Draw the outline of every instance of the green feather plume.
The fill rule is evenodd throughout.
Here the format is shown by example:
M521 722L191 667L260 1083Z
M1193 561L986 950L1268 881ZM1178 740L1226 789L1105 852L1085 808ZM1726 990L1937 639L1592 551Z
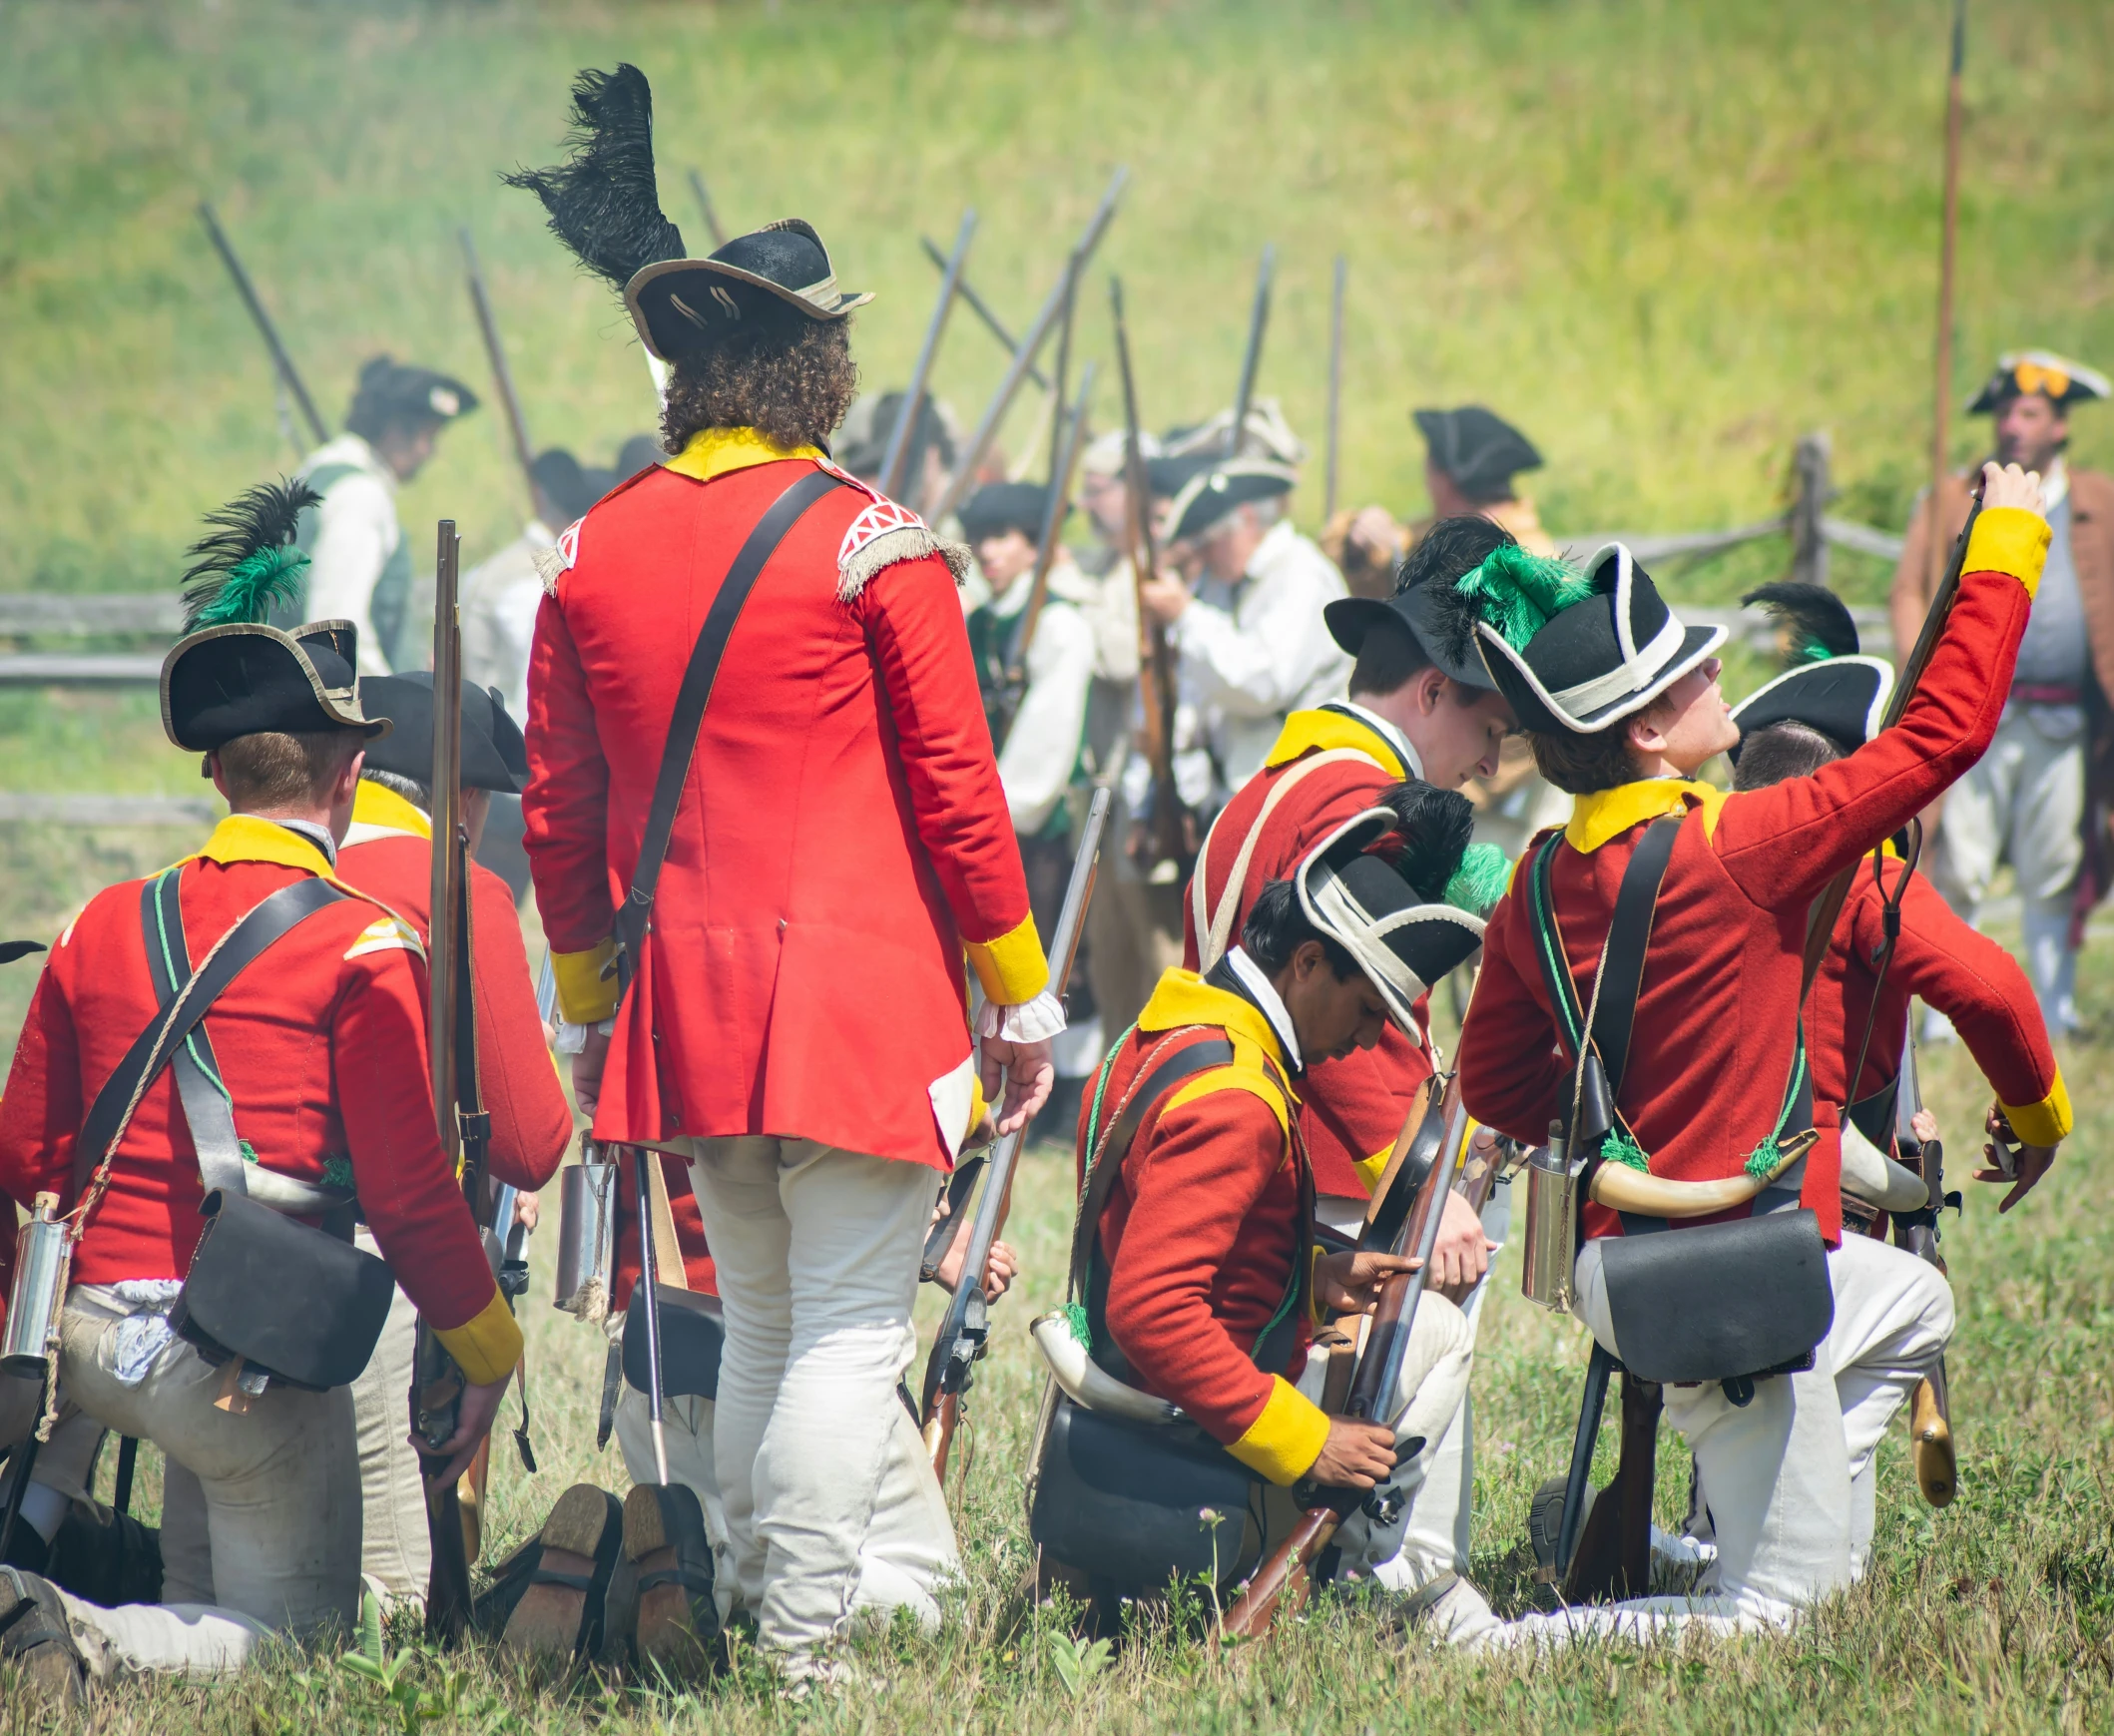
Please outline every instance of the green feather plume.
M1473 605L1481 620L1497 630L1514 651L1522 651L1552 616L1595 595L1593 583L1561 560L1537 556L1514 544L1495 549L1479 566L1456 582L1457 593Z
M220 625L264 623L274 606L296 604L301 594L299 579L309 560L294 544L301 512L321 499L305 482L282 480L277 483L257 485L205 519L217 528L191 547L194 563L183 576L186 633Z
M1445 887L1444 901L1479 916L1485 916L1507 889L1512 866L1500 848L1489 844L1474 844L1464 852L1459 866Z

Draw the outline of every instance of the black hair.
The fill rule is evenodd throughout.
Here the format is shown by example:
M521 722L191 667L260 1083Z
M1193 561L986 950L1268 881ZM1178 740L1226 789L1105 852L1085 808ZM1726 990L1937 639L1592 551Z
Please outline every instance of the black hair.
M1846 757L1848 750L1833 737L1802 722L1787 719L1753 732L1743 741L1735 768L1734 789L1741 792L1763 789L1797 777L1809 776L1824 766Z
M1473 839L1474 807L1465 796L1415 779L1385 787L1372 800L1372 805L1390 809L1395 817L1395 831L1404 844L1392 865L1399 877L1426 903L1444 903L1447 888Z
M1629 717L1590 733L1523 731L1540 776L1560 790L1573 796L1586 795L1636 781L1641 776L1629 739Z
M1346 689L1352 700L1364 695L1386 696L1395 693L1434 663L1407 624L1392 618L1374 620L1363 636Z
M1404 558L1397 572L1395 586L1396 595L1418 584L1435 581L1450 584L1472 571L1498 548L1514 544L1516 540L1506 529L1480 515L1465 515L1437 520Z
M1286 968L1301 945L1311 940L1320 942L1335 977L1340 981L1359 973L1359 966L1343 946L1318 929L1307 916L1291 879L1279 879L1268 882L1257 896L1243 924L1240 945L1266 974L1274 974Z

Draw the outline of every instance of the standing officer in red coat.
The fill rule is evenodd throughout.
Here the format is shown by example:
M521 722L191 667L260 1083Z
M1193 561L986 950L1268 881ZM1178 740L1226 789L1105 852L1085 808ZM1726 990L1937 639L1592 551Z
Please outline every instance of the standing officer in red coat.
M1048 1093L1050 1037L1061 1028L975 682L955 586L959 550L828 463L823 445L855 391L845 316L866 297L841 291L814 230L791 219L692 261L658 207L651 176L650 97L643 74L626 66L575 83L580 148L567 167L518 179L543 197L557 234L622 290L646 347L670 369L662 434L671 459L616 490L559 539L530 668L526 841L566 1018L603 1026L576 1062L575 1082L603 1140L674 1148L689 1157L726 1311L727 1337L714 1429L740 1603L756 1610L762 1641L791 1681L806 1679L857 1608L907 1606L936 1621L933 1586L957 1564L946 1508L894 1387L915 1346L908 1319L936 1189L969 1125L975 1082L963 954L986 996L979 1020L987 1092L1008 1076L1000 1127L1022 1124ZM686 662L741 550L793 488L789 516L734 621L677 805L650 924L621 958L630 983L620 998L612 927L640 860L655 783L670 733Z
M1799 1015L1806 908L1839 869L1856 864L1972 765L1992 736L2049 537L2036 477L1992 466L1956 598L1927 669L1898 724L1813 776L1727 796L1695 775L1739 736L1717 687L1719 629L1686 628L1620 544L1601 551L1585 574L1507 548L1458 583L1460 643L1475 643L1520 716L1541 773L1576 798L1568 827L1538 839L1486 927L1484 963L1458 1053L1468 1112L1521 1141L1539 1140L1573 1103L1585 996L1597 994L1619 888L1648 841L1669 847L1642 950L1634 1012L1611 1067L1613 1131L1576 1142L1593 1153L1571 1304L1608 1354L1621 1359L1626 1333L1676 1343L1690 1318L1752 1304L1759 1291L1718 1297L1703 1276L1672 1293L1663 1275L1683 1262L1682 1240L1803 1207L1813 1219L1782 1228L1827 1245L1821 1268L1771 1273L1824 1327L1809 1370L1663 1387L1666 1415L1692 1447L1720 1550L1713 1587L1678 1614L1644 1603L1523 1620L1511 1632L1648 1631L1660 1624L1779 1625L1862 1572L1872 1521L1872 1452L1890 1418L1941 1355L1952 1324L1951 1296L1936 1270L1900 1250L1842 1232L1836 1107L1814 1095ZM1655 1285L1625 1241L1633 1233L1661 1246Z
M555 1172L571 1135L571 1117L547 1047L512 894L496 872L470 865L479 1091L491 1121L489 1156L493 1177L532 1196ZM361 708L392 720L394 729L366 752L338 865L339 876L369 893L423 934L430 934L433 690L431 673L362 679ZM362 1570L388 1597L423 1600L430 1573L430 1543L418 1457L403 1431L404 1396L412 1383L416 1313L401 1287L374 1357L353 1388L362 1487ZM520 734L493 691L462 684L462 808L474 850L493 792L517 793L526 769Z
M161 710L171 742L204 762L232 812L198 853L156 876L103 890L57 940L34 996L0 1107L0 1188L18 1205L57 1192L77 1223L58 1372L66 1396L105 1427L157 1443L167 1457L162 1540L165 1605L91 1606L11 1567L0 1574L0 1652L52 1689L78 1692L82 1678L132 1671L218 1673L243 1668L272 1632L306 1637L350 1622L359 1590L359 1488L350 1390L289 1387L238 1356L212 1365L170 1320L204 1233L205 1184L311 1223L355 1203L383 1256L469 1381L442 1474L457 1476L495 1415L523 1342L440 1144L428 1073L425 956L415 930L334 872L366 746L390 726L363 715L354 692L354 629L329 621L285 632L259 623L268 599L303 563L288 545L307 489L258 489L217 520L228 532L199 546L192 633L164 661ZM90 1106L216 943L266 897L321 880L338 889L236 975L103 1151L79 1149ZM271 1314L315 1305L296 1290L255 1299Z

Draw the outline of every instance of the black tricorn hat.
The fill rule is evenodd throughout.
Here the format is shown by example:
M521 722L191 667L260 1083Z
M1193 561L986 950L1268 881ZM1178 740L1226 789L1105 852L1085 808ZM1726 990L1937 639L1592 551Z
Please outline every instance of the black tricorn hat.
M1148 491L1154 498L1172 500L1195 478L1211 470L1217 461L1216 455L1192 454L1175 455L1163 454L1146 458L1145 465Z
M982 485L960 506L959 515L963 530L971 543L1015 528L1034 539L1039 538L1049 509L1049 492L1045 486L1024 482L995 482Z
M1467 405L1449 410L1423 408L1412 411L1412 419L1424 437L1431 463L1472 499L1497 499L1509 492L1509 481L1518 472L1540 467L1544 459L1521 432L1481 405Z
M434 711L433 675L423 671L397 676L361 678L358 691L362 705L371 703L395 723L393 736L368 751L365 769L389 773L426 786L432 778ZM496 689L485 689L465 681L461 685L462 740L460 781L463 788L518 794L524 786L528 770L524 739Z
M1345 821L1302 860L1293 877L1302 909L1314 925L1348 951L1383 998L1397 1027L1414 1036L1418 1030L1412 1007L1430 987L1472 956L1481 945L1485 924L1479 917L1452 904L1424 902L1403 876L1370 849L1394 830L1398 820L1390 808L1373 808Z
M356 629L349 621L329 621L300 626L289 632L264 624L239 623L210 627L182 639L165 657L160 684L163 723L170 742L193 752L211 752L240 737L264 732L306 733L342 728L362 730L371 741L386 738L392 726L388 717L370 718L363 714L355 691Z
M1394 621L1410 634L1430 662L1460 685L1487 691L1498 686L1471 645L1464 656L1454 656L1443 630L1443 582L1429 581L1397 591L1387 599L1341 597L1324 604L1324 622L1333 641L1352 658L1358 657L1368 633L1381 621Z
M1895 674L1886 660L1860 654L1858 632L1850 611L1834 593L1816 585L1786 582L1761 587L1743 596L1742 604L1764 606L1776 619L1788 639L1785 649L1791 667L1744 700L1731 714L1742 738L1730 755L1736 765L1749 735L1777 723L1798 722L1827 736L1849 751L1864 744L1880 729Z
M1625 546L1616 542L1596 552L1584 573L1511 545L1501 548L1448 589L1442 601L1448 654L1461 657L1472 643L1527 732L1589 734L1641 711L1725 641L1725 627L1689 628L1670 609Z
M572 158L547 172L518 171L501 179L538 195L549 214L549 227L587 267L621 291L645 346L657 358L671 362L718 337L786 309L811 319L837 320L872 296L838 290L828 255L811 226L799 219L785 220L733 239L705 259L688 259L679 229L660 211L652 141L652 95L647 79L637 67L621 63L613 73L585 70L572 86Z
M2074 403L2102 399L2114 394L2114 385L2100 372L2048 350L2010 351L2000 355L1997 366L1967 407L1968 413L1991 413L2013 397L2038 393L2047 397L2059 408L2065 409Z
M355 392L345 420L349 429L371 439L395 424L446 423L479 408L479 398L466 384L454 377L426 367L400 363L383 353L362 363Z
M1181 541L1203 534L1243 504L1288 493L1298 480L1291 467L1272 460L1251 458L1227 461L1197 473L1174 497L1169 516L1168 541Z

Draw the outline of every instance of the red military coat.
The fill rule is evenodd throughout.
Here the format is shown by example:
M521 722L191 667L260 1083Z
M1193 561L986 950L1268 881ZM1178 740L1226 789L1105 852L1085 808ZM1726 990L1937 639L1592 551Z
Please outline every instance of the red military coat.
M264 1167L301 1179L350 1186L397 1281L474 1383L492 1383L514 1368L522 1343L440 1143L429 1083L424 955L415 931L363 895L326 906L294 927L226 988L204 1020L242 1138ZM159 1010L141 920L141 880L101 891L53 947L32 1001L0 1108L0 1190L26 1208L40 1190L68 1194L78 1132L97 1093ZM184 1277L201 1234L202 1178L172 1071L165 1069L144 1095L119 1148L110 1183L73 1258L72 1280L90 1284ZM192 964L263 897L306 875L328 875L328 865L308 840L261 818L233 816L183 868L179 894Z
M1883 897L1897 886L1904 866L1889 848L1861 866L1816 982L1809 1010L1810 1046L1817 1097L1846 1107L1883 1089L1901 1070L1910 997L1917 996L1949 1017L2021 1138L2032 1144L2055 1144L2072 1130L2071 1106L2036 997L2023 971L2010 953L1960 919L1921 874L1911 874L1901 899L1900 931L1880 985L1876 963L1884 939ZM1847 1078L1869 1026L1862 1073L1855 1082ZM1880 1004L1871 1016L1875 988Z
M1812 776L1729 796L1706 785L1662 778L1578 797L1553 868L1551 896L1580 995L1588 997L1624 868L1648 822L1670 812L1684 816L1658 899L1619 1104L1657 1174L1684 1181L1736 1177L1775 1127L1794 1057L1807 906L1830 879L1903 825L1981 757L1995 730L2049 537L2045 520L2015 508L1983 513L1942 639L1899 724ZM1521 872L1492 915L1484 936L1484 961L1458 1052L1468 1113L1521 1141L1543 1141L1572 1074L1559 1049ZM1833 1104L1816 1100L1822 1140L1807 1157L1801 1201L1816 1211L1831 1244L1840 1238L1840 1144ZM1622 1233L1616 1213L1588 1203L1584 1226L1591 1237Z
M810 507L765 567L733 633L703 727L636 977L619 1014L596 1116L597 1137L619 1142L768 1133L945 1168L967 1129L973 1100L963 951L995 1003L1024 1003L1048 985L950 569L914 515L849 484ZM631 879L679 684L698 630L743 540L782 492L821 460L774 449L752 430L707 430L683 456L618 488L560 539L563 564L542 607L530 664L525 842L567 1017L583 1021L610 1016L616 985L605 977L612 911Z
M556 1171L571 1137L572 1120L546 1041L511 892L498 875L472 862L470 871L479 1082L485 1108L491 1116L490 1161L493 1174L503 1182L531 1193L540 1190ZM371 895L430 939L431 821L420 809L388 789L362 780L357 789L351 827L338 858L337 876Z
M1335 829L1374 805L1379 791L1418 776L1396 742L1368 723L1340 711L1315 710L1291 713L1262 770L1244 785L1217 818L1184 898L1185 968L1203 969L1197 911L1200 878L1207 912L1218 911L1243 846L1258 820L1269 810L1225 932L1225 945L1237 944L1247 912L1268 881L1289 876L1302 859ZM1302 1076L1301 1122L1319 1194L1355 1199L1367 1197L1390 1153L1417 1089L1434 1071L1427 1048L1389 1023L1375 1048L1313 1064Z

